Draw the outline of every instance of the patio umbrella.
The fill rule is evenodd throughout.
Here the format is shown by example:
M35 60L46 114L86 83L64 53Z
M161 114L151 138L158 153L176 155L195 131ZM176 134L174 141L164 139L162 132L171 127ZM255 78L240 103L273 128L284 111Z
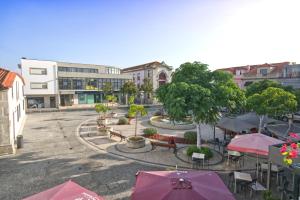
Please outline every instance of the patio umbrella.
M241 120L236 118L224 117L219 120L216 126L218 126L220 128L232 131L236 133L242 133L242 131L249 130L253 128L256 128L255 125L250 124Z
M228 145L226 149L230 150L247 153L252 153L257 155L257 176L258 174L258 155L263 155L267 156L269 152L269 146L272 145L283 143L283 141L270 137L260 133L251 133L253 134L249 134L239 135L235 136Z
M150 172L142 171L138 174L135 187L131 197L132 200L181 200L185 199L192 200L213 200L217 199L228 200L233 200L235 199L232 193L230 192L221 179L215 172L205 171L156 171Z
M104 200L103 198L99 196L95 193L88 190L75 183L70 180L70 181L67 182L59 185L47 190L24 199L22 200L42 200L40 199L47 200L97 200Z

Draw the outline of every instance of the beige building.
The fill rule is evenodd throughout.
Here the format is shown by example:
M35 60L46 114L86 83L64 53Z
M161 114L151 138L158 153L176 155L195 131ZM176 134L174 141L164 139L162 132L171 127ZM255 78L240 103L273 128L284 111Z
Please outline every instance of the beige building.
M279 63L268 63L257 65L251 65L235 67L225 68L218 70L226 71L234 75L234 80L240 88L243 88L250 84L254 82L265 80L272 80L286 86L291 86L296 89L300 89L300 65L295 63L289 62L283 62Z
M154 61L156 62L153 62L122 69L121 72L123 74L129 74L133 81L134 81L138 88L143 84L143 80L146 78L150 79L151 83L152 81L154 91L161 85L162 85L171 81L172 69L174 69L163 62Z

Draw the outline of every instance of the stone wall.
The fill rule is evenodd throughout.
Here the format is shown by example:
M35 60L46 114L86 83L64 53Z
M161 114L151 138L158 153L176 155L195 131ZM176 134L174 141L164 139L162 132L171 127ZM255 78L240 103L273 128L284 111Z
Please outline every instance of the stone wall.
M8 90L2 90L4 91L0 91L0 155L3 154L12 153L12 147L10 143L10 139L9 120L8 101L7 98L8 100L7 94L8 96Z

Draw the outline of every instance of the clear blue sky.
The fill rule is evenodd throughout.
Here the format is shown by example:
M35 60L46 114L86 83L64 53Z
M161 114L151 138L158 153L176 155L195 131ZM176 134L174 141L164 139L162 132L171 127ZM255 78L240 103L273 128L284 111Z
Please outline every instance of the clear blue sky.
M0 0L0 65L10 69L16 69L21 57L50 60L112 65L122 68L153 61L164 61L175 68L187 61L199 61L209 64L211 69L232 66L270 62L291 61L300 62L299 22L300 16L298 9L300 5L297 0L289 0L283 1L277 0L183 0L179 1L175 0L119 0L96 1L82 0L23 0Z

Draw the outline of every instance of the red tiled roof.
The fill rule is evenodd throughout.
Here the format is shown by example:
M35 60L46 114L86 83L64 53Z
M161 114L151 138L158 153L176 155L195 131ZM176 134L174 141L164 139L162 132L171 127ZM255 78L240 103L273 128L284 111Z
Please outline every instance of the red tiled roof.
M151 67L156 64L158 65L163 64L165 65L163 66L169 67L167 68L171 67L164 64L164 62L161 63L157 61L152 62L148 63L135 66L122 69L121 71L124 72L139 70L143 70L149 67ZM155 68L154 66L153 68Z
M244 74L247 75L253 75L257 74L257 69L263 67L269 67L269 68L273 67L273 70L269 73L271 74L279 72L283 69L283 67L289 64L291 62L283 62L279 63L271 63L269 64L267 63L259 65L251 65L250 67L250 71Z
M12 85L14 81L16 76L19 76L25 85L24 79L18 74L2 68L0 68L0 89L7 89L11 87L12 87Z

